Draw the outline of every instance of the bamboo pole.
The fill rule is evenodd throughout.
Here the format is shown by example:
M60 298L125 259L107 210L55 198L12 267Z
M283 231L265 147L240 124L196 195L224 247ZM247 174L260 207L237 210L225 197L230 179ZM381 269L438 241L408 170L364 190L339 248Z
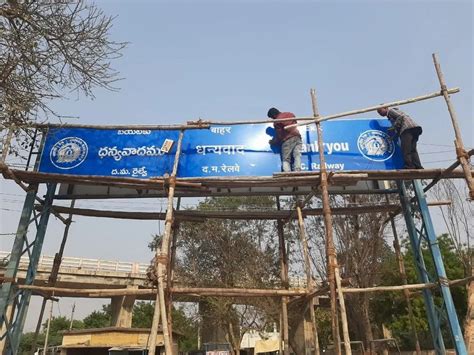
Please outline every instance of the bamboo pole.
M285 289L289 289L288 266L288 260L287 253L285 245L284 230L284 225L283 220L277 218L277 229L279 244L280 275L282 285ZM280 337L280 346L282 349L284 355L290 355L289 346L289 336L288 313L288 297L284 295L281 299L281 310ZM277 209L280 210L281 208L279 197L277 195L276 199Z
M236 288L204 288L186 287L182 287L173 287L170 292L177 295L206 296L241 297L279 297L286 296L290 297L303 296L309 295L307 289L258 289ZM54 293L56 297L80 297L103 298L117 296L140 296L157 295L157 288L135 289L129 289L125 288L117 289L82 289L55 287L28 285L17 285L17 289L24 289L45 294L50 294Z
M1 163L5 163L10 148L11 142L13 135L15 127L15 125L11 125L13 126L9 127L8 131L5 137L4 138L2 145L2 154L0 160Z
M70 319L69 330L70 331L72 330L74 318L75 306L76 306L75 302L74 302L72 307Z
M320 183L322 197L324 221L325 229L326 249L328 276L328 280L330 287L331 310L332 330L333 342L335 346L336 355L341 355L341 350L339 330L336 288L335 272L337 268L337 262L333 238L333 232L332 221L329 198L328 188L327 173L325 164L324 151L321 128L320 123L316 123L317 129L320 164ZM319 113L317 105L315 90L311 89L311 95L313 112L315 118L319 118ZM350 351L350 343L349 345L349 353Z
M435 288L439 287L439 283L423 283L419 284L413 284L393 286L377 286L365 288L342 288L343 293L361 293L384 292L388 292L408 290L418 290L430 288ZM452 280L448 282L449 286L453 286L457 285L464 284L472 280L474 280L474 276L464 278L460 279Z
M176 211L174 215L176 221L186 221L203 222L207 219L211 218L216 219L247 220L297 219L297 216L292 215L292 210L258 211L199 211L192 210L188 211ZM103 210L75 208L66 207L55 205L54 208L58 213L69 213L82 216L107 218L141 220L165 220L166 214L158 212L143 212ZM348 207L332 208L333 215L355 215L367 213L386 212L393 212L398 210L399 206L394 203L389 205L371 205ZM302 209L302 216L319 216L323 215L323 208L313 208L311 209ZM430 202L429 205L446 205L449 201L440 201L438 202ZM41 211L43 206L36 206L36 210Z
M445 79L439 63L439 61L436 53L432 54L434 64L441 88L441 92L446 102L451 119L455 134L455 142L456 154L465 174L465 178L467 183L471 200L474 200L474 180L471 173L471 169L470 164L469 157L467 153L462 139L461 130L458 124L457 116L453 105L450 98L448 88L447 90Z
M169 247L169 251L170 258L167 276L167 297L168 301L167 306L169 318L168 319L168 325L170 332L170 341L172 345L173 343L172 318L172 297L171 290L173 286L174 282L174 269L176 257L176 251L177 247L176 245L177 241L177 237L179 229L179 225L176 221L172 225L172 240ZM181 198L178 198L177 201L176 211L179 211L181 203Z
M315 284L312 277L311 267L309 255L308 245L301 206L297 204L296 208L298 219L299 231L303 252L304 260L304 264L307 282L307 288L308 292L315 288ZM320 355L319 343L319 339L316 319L314 310L315 304L313 296L309 301L309 309L311 322L312 326L312 330L314 346L314 355Z
M51 298L50 303L49 315L48 319L46 332L45 339L43 355L48 353L47 348L48 350L48 345L50 329L52 317L53 309L53 301Z
M279 297L283 296L298 297L300 296L311 297L328 293L328 289L316 290L310 293L305 289L256 289L234 288L205 288L183 287L173 287L171 291L173 294L203 296L243 297ZM133 295L137 296L150 295L155 295L158 291L154 288L142 289L129 289L125 288L119 289L78 289L42 286L28 285L15 285L19 289L24 289L45 294L53 294L57 297L64 297L63 295L73 294L77 297L99 297L128 296ZM414 284L390 286L377 286L365 288L352 288L342 287L343 293L361 293L388 292L408 290L418 290L439 287L439 283L423 283L419 284ZM461 285L474 280L474 276L448 281L449 286Z
M170 180L168 195L168 202L167 213L165 223L165 230L162 241L161 248L157 248L156 259L156 270L158 281L158 293L156 297L155 310L151 329L149 355L155 355L156 347L156 340L159 323L160 314L161 312L161 317L165 347L165 353L168 355L173 355L173 352L168 325L166 305L166 299L164 291L164 280L167 268L169 265L169 257L168 252L170 240L172 232L173 216L173 205L175 186L175 182L181 150L184 131L181 131L178 140L174 163Z
M449 173L453 171L455 169L461 164L459 160L457 160L442 172L437 175L424 189L424 192L428 191L432 187L440 180ZM474 149L469 150L467 153L470 158L474 153Z
M190 121L186 124L176 125L101 125L79 124L35 124L23 125L20 127L29 127L42 129L53 128L81 128L104 129L131 130L176 130L199 129L206 129L213 125L238 125L271 123L291 120L304 121L301 125L307 125L315 122L314 116L297 116L299 117L284 119L255 119L222 121L209 119L201 119L194 121ZM399 106L425 100L431 99L443 95L439 92L435 92L415 97L394 101L384 104L361 109L353 110L326 116L320 116L319 120L321 121L353 115L377 110L378 108L388 106ZM454 94L459 92L460 88L452 88L447 90L448 94Z
M402 254L394 217L391 213L390 218L391 226L394 239L393 241L393 245L396 255L398 263L400 275L402 280L403 285L408 285L408 280L405 269L403 256ZM407 304L407 308L409 316L410 322L414 337L415 341L415 346L417 355L421 355L421 349L417 332L415 318L412 307L410 298L410 294L409 290L403 290L405 300ZM388 195L385 194L386 202L389 203Z
M278 187L285 186L289 187L302 186L307 186L311 187L315 185L315 180L319 178L319 172L295 172L291 173L277 173L272 176L258 177L240 177L182 178L176 179L176 187L179 187L178 193L195 196L208 196L213 194L210 188L228 189L245 187L249 188L266 187ZM14 180L21 186L22 182L31 183L39 183L50 182L86 185L111 186L147 190L156 190L162 193L165 181L161 178L156 179L120 178L113 177L91 176L86 177L74 175L44 173L11 169L6 165L0 162L0 171L6 179ZM441 173L443 178L465 178L465 173L460 168L447 172L443 169L419 169L415 170L395 170L331 172L331 185L348 185L359 181L376 180L405 180L437 178ZM474 176L474 171L471 170L470 174ZM251 190L248 194L256 194Z
M24 125L20 127L29 127L41 129L64 128L86 128L102 130L175 130L198 129L205 129L209 128L209 123L202 121L196 121L196 124L189 124L167 125L139 125L141 124L133 125L104 125L82 124L53 124L49 123L45 124L34 124Z
M424 95L408 99L394 101L365 108L348 111L331 115L325 116L319 116L319 118L308 121L286 126L284 128L288 130L292 127L308 125L313 123L325 121L338 118L360 114L377 110L377 109L389 106L399 106L430 99L444 95L440 92L435 92L433 93ZM458 88L448 89L447 92L449 94L454 94L459 92L461 90Z

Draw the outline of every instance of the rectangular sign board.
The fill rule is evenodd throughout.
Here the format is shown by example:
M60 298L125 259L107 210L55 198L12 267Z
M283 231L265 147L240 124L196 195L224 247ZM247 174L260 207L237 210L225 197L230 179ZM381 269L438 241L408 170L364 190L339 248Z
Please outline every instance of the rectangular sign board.
M144 178L158 177L171 173L176 151L179 134L179 130L153 130L73 128L53 128L48 131L40 160L39 171L47 173ZM210 128L186 130L184 134L177 176L183 178L223 176L269 176L281 170L280 147L268 144L274 134L273 124L249 124L233 126L211 126ZM386 119L352 119L327 121L322 123L326 164L329 171L366 170L390 170L403 168L403 161L400 149L387 130L391 126ZM314 125L299 127L303 142L302 171L319 171L319 156L316 129Z

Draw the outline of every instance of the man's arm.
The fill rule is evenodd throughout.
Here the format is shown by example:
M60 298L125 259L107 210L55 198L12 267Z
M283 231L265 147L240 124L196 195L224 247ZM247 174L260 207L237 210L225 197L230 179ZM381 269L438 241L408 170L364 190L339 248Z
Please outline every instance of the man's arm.
M282 129L284 129L281 125L281 123L277 122L279 123L274 123L275 132L275 136L270 140L269 139L269 144L272 145L279 145L281 141L282 131Z

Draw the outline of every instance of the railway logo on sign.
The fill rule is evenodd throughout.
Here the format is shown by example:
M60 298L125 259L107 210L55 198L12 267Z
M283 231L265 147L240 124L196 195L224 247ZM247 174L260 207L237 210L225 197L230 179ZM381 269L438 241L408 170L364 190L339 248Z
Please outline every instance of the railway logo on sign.
M357 142L358 148L361 154L366 158L370 160L379 162L387 160L392 157L395 151L395 146L393 141L391 137L386 133L382 131L378 130L367 130L359 135Z
M84 162L87 156L88 152L88 147L85 141L77 137L66 137L55 143L51 149L50 154L50 159L53 165L60 169L70 169L74 168L78 166Z

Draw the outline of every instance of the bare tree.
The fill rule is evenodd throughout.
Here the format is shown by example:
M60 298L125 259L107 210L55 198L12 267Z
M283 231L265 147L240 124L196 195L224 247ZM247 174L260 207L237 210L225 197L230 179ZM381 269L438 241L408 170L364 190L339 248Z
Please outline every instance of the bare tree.
M114 90L113 84L118 78L118 73L111 68L111 61L119 56L126 43L115 42L109 39L113 18L104 14L98 7L84 0L43 1L27 0L7 0L0 3L0 126L12 124L19 126L52 115L60 117L50 106L51 99L63 98L72 93L82 93L88 96L93 96L93 88L98 87Z
M373 213L349 216L333 216L333 222L334 234L336 238L336 244L338 255L338 260L341 270L341 276L346 279L350 279L351 285L362 288L373 286L380 282L380 269L384 257L389 251L389 246L384 239L383 228L387 217L387 213ZM347 295L346 300L351 331L355 340L361 340L368 343L374 336L371 324L370 299L367 293ZM327 279L327 274L325 258L324 227L320 217L311 217L308 222L308 227L312 249L313 262L318 274L323 280ZM377 196L353 196L333 196L330 203L334 207L347 207L355 205L368 205L385 203Z
M182 222L177 235L175 277L176 281L185 286L200 287L241 288L242 290L256 288L271 288L280 284L278 254L274 239L277 234L273 223L259 220L221 220L209 219L202 223ZM244 297L234 298L212 297L201 297L199 301L199 311L201 319L201 336L205 342L227 342L232 346L231 353L238 354L243 335L250 330L263 331L273 322L279 322L279 303L271 298L258 298ZM237 198L210 198L197 207L201 210L249 210L274 208L274 199L261 197ZM149 278L154 285L157 281L153 265L149 270ZM150 248L155 248L162 242L159 236L151 243Z
M474 227L474 209L465 188L457 186L456 183L450 180L442 180L432 188L432 195L438 200L446 200L450 201L450 205L439 206L439 208L449 236L453 242L458 256L463 266L465 277L472 276L473 262L472 263L473 251L471 245L472 231ZM472 347L470 340L474 335L474 281L467 283L467 290L468 306L464 321L464 335L467 346Z

